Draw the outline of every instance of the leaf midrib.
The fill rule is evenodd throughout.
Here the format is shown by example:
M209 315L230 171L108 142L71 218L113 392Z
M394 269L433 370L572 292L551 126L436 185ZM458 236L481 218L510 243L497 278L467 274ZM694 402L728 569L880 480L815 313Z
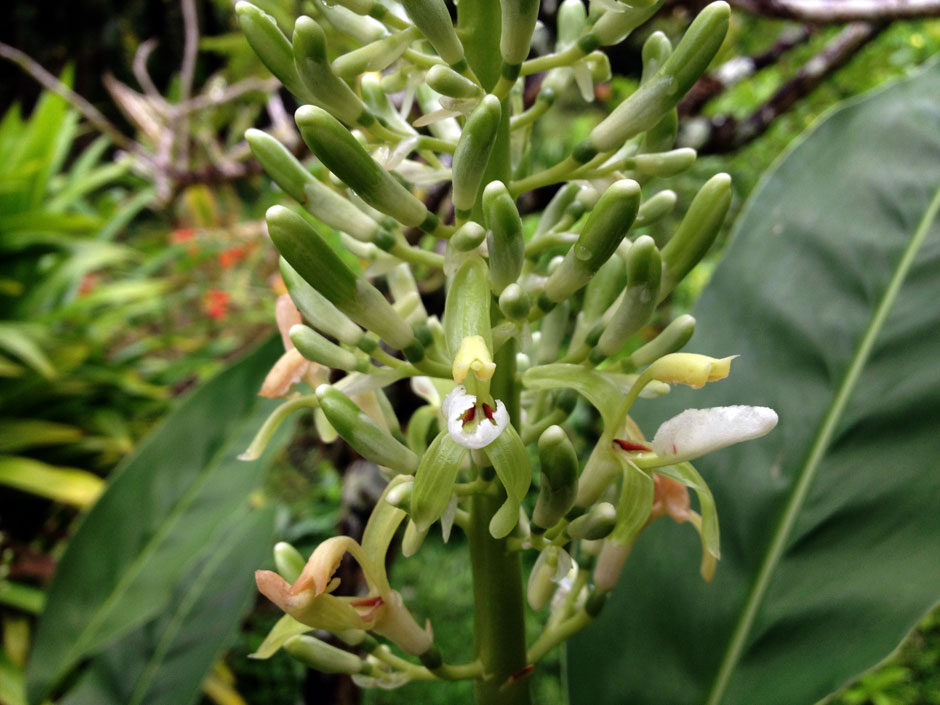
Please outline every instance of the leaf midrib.
M939 185L923 216L913 234L855 352L808 454L770 542L768 551L755 578L743 610L740 614L705 703L709 705L719 705L738 663L769 584L780 561L789 538L832 437L871 353L872 349L921 246L940 210L940 187Z

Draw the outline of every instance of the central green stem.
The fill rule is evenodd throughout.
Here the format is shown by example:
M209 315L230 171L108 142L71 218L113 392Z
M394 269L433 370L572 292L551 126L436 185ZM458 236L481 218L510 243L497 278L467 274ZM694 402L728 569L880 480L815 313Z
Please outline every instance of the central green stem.
M524 670L527 664L522 570L520 553L509 549L506 539L496 540L489 533L489 521L506 497L497 495L477 494L472 497L468 535L473 576L475 649L484 669L484 677L476 681L475 692L477 705L531 705L528 683ZM458 6L458 32L465 49L468 62L486 91L492 91L499 79L502 60L499 45L501 20L499 3L492 0L461 0ZM506 405L512 423L519 429L520 410L515 358L517 347L515 341L510 341L495 353L496 371L491 384L491 394ZM509 184L511 175L509 147L509 103L504 99L502 117L481 188L494 179ZM474 209L474 219L482 223L479 193Z

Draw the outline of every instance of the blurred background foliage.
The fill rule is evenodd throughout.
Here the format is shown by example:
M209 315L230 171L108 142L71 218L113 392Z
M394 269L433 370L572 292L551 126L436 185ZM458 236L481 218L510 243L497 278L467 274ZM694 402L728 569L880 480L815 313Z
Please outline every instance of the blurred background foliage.
M58 559L81 514L99 495L110 472L186 391L219 372L271 335L275 294L280 292L275 253L267 242L260 215L282 196L247 158L240 134L252 124L290 133L291 98L267 91L269 78L238 32L228 0L198 1L198 53L186 80L186 6L171 0L85 0L79 5L13 2L0 29L0 41L21 50L81 95L121 134L103 134L62 97L42 89L33 76L4 61L0 86L0 618L0 704L21 705L24 667L34 622ZM798 96L755 138L722 153L702 154L694 167L673 182L681 214L706 176L724 170L734 177L735 214L767 168L795 138L832 105L911 71L940 50L940 20L896 21L876 32L814 88ZM374 470L342 448L321 445L311 417L300 417L287 448L276 457L261 493L277 510L277 535L307 552L339 527L354 534L379 491ZM718 124L730 117L743 122L789 88L801 69L844 31L737 13L717 63L760 54L795 32L807 35L764 67L689 111L685 125ZM219 661L202 686L205 703L355 702L352 686L305 671L284 655L262 663L246 660L279 615L272 605L258 601L224 660ZM448 661L468 658L472 639L470 579L455 551L432 539L413 560L392 566L393 581L418 612L432 604L439 643ZM596 88L596 100L588 110L576 95L562 96L543 122L535 162L552 165L638 83L639 45L656 28L676 39L689 22L696 3L673 2L611 59L615 79ZM841 705L940 705L940 616L928 616L892 659L829 701ZM363 703L453 703L454 691L418 683L402 691L367 691ZM561 653L533 676L536 703L564 702ZM719 246L672 297L675 311L689 309L721 254ZM317 12L310 3L268 0L264 8L286 23L300 12ZM153 37L160 40L143 59L152 87L141 85L140 46ZM652 227L670 232L676 223L666 219ZM188 112L177 108L194 99L204 104ZM537 198L522 207L536 212L545 202ZM168 148L159 141L167 130L176 135ZM225 90L241 85L244 91L224 100Z

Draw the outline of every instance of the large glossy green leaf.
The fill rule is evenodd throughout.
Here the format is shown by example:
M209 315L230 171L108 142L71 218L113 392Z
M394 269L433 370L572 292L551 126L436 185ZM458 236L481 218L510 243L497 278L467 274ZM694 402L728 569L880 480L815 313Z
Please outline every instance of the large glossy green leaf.
M240 620L255 594L253 571L269 559L273 536L273 511L269 509L237 515L218 540L209 543L186 578L175 590L168 608L154 620L122 638L93 660L88 672L77 687L63 699L64 705L190 705L198 696L202 681L218 654L234 636Z
M188 397L119 469L106 492L84 518L58 566L37 631L27 673L29 702L39 703L55 689L80 661L102 650L106 645L151 620L168 605L174 590L204 547L216 541L220 528L240 508L259 481L265 460L247 464L235 459L275 403L256 397L265 373L277 358L281 343L274 339Z
M924 72L832 113L780 161L742 213L729 248L696 310L697 332L690 349L717 355L740 353L729 379L694 392L678 393L637 406L641 422L652 433L658 421L684 408L744 403L774 406L782 420L771 436L705 457L695 464L713 489L721 521L722 557L712 585L697 578L699 542L689 527L659 521L641 536L617 590L598 623L577 639L571 651L571 703L651 705L810 705L887 655L940 595L940 302L940 65L933 63Z

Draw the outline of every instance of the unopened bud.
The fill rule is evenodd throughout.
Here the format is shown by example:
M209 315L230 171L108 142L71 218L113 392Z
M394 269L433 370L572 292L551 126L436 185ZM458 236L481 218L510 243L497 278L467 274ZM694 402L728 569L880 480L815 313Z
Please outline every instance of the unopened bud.
M314 106L302 106L295 115L295 120L305 142L328 169L361 197L367 204L405 224L432 231L438 226L437 217L427 211L426 206L405 188L402 184L371 157L349 131L327 112Z
M414 29L409 29L379 39L338 57L332 64L332 69L338 77L349 81L366 72L380 72L399 59L402 54L412 41L417 38L418 32Z
M592 507L589 512L577 518L568 525L567 532L572 539L582 539L595 540L602 539L608 536L614 528L616 520L616 508L608 502L600 502Z
M280 258L280 269L283 281L294 303L307 321L320 331L329 335L350 346L357 346L363 339L364 331L337 308L319 292L308 284L286 260Z
M326 36L319 24L308 16L301 16L295 23L292 39L294 58L298 76L314 99L313 103L327 110L340 120L346 124L368 126L374 122L374 118L362 102L344 81L334 74L328 59L326 49Z
M469 252L479 247L486 238L486 229L482 226L474 221L467 221L455 231L449 242L457 252Z
M474 99L483 97L483 90L479 85L448 67L439 64L432 67L426 74L426 79L429 86L442 95L457 99Z
M558 302L565 300L587 283L590 279L615 251L635 219L640 204L640 186L634 181L625 179L613 183L598 201L591 212L576 243L572 246L561 265L549 278L545 286L545 294L551 301Z
M518 69L529 54L531 39L537 22L540 3L539 0L500 0L501 20L500 49L504 61L503 75L513 81L518 75Z
M495 96L487 95L469 116L457 144L452 163L453 183L453 191L452 198L457 217L466 220L470 215L480 187L494 142L501 115L500 101Z
M281 31L273 17L245 0L242 0L235 5L240 24L249 44L265 66L280 80L287 90L304 102L314 102L314 97L298 76L294 61L294 52L290 42Z
M664 190L645 200L641 205L635 221L635 228L644 227L659 220L669 214L673 209L677 200L676 192L669 190Z
M450 14L443 0L403 0L402 4L408 16L415 25L421 31L444 61L462 73L466 68L463 47L453 25Z
M574 44L581 35L587 23L587 16L583 0L565 0L559 5L556 17L557 31L556 51L561 51Z
M339 370L366 372L369 367L368 360L340 347L311 328L304 325L295 325L290 330L290 339L302 355L308 360Z
M289 543L282 541L275 544L273 551L275 566L278 573L289 583L293 583L301 573L306 563L306 561L297 549Z
M290 655L305 665L324 673L358 674L366 670L367 664L359 657L351 653L338 648L309 635L300 635L292 638L285 643L284 648Z
M487 184L483 194L483 211L489 232L487 237L490 272L490 283L494 293L499 294L508 286L517 280L521 272L525 259L525 245L522 222L514 200L505 185L498 180Z
M558 425L547 428L539 437L538 450L541 469L541 486L532 520L538 526L547 529L556 524L571 508L574 502L577 490L579 464L575 450L564 430Z
M672 52L672 46L670 41L666 35L660 31L656 31L651 34L644 43L642 49L642 73L641 82L646 82L659 71L668 59Z
M510 320L519 321L527 319L531 308L531 303L530 298L525 290L516 283L512 283L503 290L499 297L499 307L502 313Z
M682 148L664 152L637 155L634 159L633 170L646 175L662 177L672 176L686 170L694 164L697 155L694 149L688 148Z
M662 257L665 269L660 298L664 298L707 253L719 233L731 203L731 179L728 174L720 173L708 180L697 193L676 232L662 250Z
M691 315L683 314L674 320L657 336L652 340L633 352L627 360L626 368L637 369L648 365L667 354L675 352L685 346L694 334L695 320Z

